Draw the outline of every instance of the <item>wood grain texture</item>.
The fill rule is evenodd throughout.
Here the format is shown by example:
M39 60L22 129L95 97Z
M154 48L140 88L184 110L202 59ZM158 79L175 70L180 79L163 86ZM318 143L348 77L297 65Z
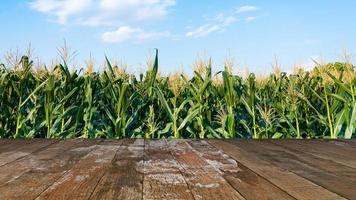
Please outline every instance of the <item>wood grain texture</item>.
M341 164L356 169L356 161L354 158L356 154L356 149L351 148L349 144L343 142L333 141L310 140L304 141L296 141L290 140L282 141L277 140L273 141L269 141L275 144L282 146L285 148L298 153L307 153L319 158L327 160Z
M247 141L243 142L235 141L233 142L248 151L254 153L260 158L268 161L283 168L309 180L314 183L342 196L348 198L352 198L356 196L356 174L353 173L355 169L339 164L333 161L319 158L312 155L301 152L294 152L280 146L274 145L270 142L266 141Z
M354 140L336 140L334 141L332 140L328 142L333 143L340 146L346 146L341 144L341 143L345 143L349 145L346 145L352 148L356 149L356 139L352 139Z
M55 200L62 199L88 199L103 176L105 172L109 167L116 154L120 147L121 141L112 141L111 143L101 144L100 143L91 147L95 148L85 156L78 161L71 169L66 172L52 185L43 192L37 199L51 199Z
M184 177L181 173L181 167L179 163L175 160L170 151L165 140L146 140L145 143L144 170L143 198L144 199L194 199L194 198L190 190Z
M34 199L37 197L64 175L83 157L95 148L96 141L90 141L86 140L78 143L74 141L67 141L61 142L61 146L60 149L66 149L65 151L58 154L56 154L56 150L52 151L53 149L49 148L45 151L41 151L39 155L32 158L32 165L29 170L17 177L15 176L10 181L0 183L0 199ZM12 176L19 172L17 169L7 169L7 171L0 171L4 173L8 173ZM22 160L17 163L20 167L22 162L28 162ZM72 146L72 142L77 144ZM19 168L23 170L24 166ZM43 153L50 153L48 154L41 154Z
M328 199L332 200L345 199L356 199L356 142L352 140L268 140L264 141L242 140L159 140L130 139L118 140L87 140L83 139L61 140L32 139L28 140L7 140L0 140L0 199L103 199L107 200L116 199L236 199L258 200L262 199Z
M40 151L38 151L27 156L17 160L0 168L0 186L11 181L32 170L40 168L48 164L48 161L53 159L80 142L82 140L70 140L68 141L61 141L46 148Z
M0 167L19 159L27 156L34 152L39 151L59 141L57 140L43 140L33 139L35 140L25 141L21 141L15 145L10 147L9 150L1 152L0 157Z
M227 154L242 163L247 167L256 173L268 180L272 183L285 191L295 198L298 199L306 199L310 200L317 199L327 199L331 200L336 199L346 199L341 196L334 193L292 172L285 169L279 165L268 161L264 159L259 155L244 148L244 145L235 143L236 141L232 142L216 140L210 140L209 143L224 151ZM251 148L255 148L255 146L251 146Z
M18 149L20 147L36 141L35 139L21 140L23 139L0 139L1 142L0 147L0 154Z
M219 172L220 176L227 180L231 185L233 187L243 195L247 199L263 200L264 199L295 199L287 193L259 175L254 172L239 162L233 159L222 151L204 141L187 141L199 154L202 157L209 163Z
M136 140L124 140L121 145L115 157L112 161L110 166L107 169L104 175L98 184L90 198L91 199L103 200L116 199L126 199L131 200L142 199L143 185L143 166L144 144L144 140L140 139Z
M206 160L198 155L196 151L184 140L172 140L168 142L168 146L172 153L174 157L179 163L181 167L181 171L195 199L245 199L242 195L233 188L221 175L220 171L215 167L223 163L208 162L211 160ZM236 166L236 162L232 161L233 162L226 163L226 167L230 167L230 169L236 171L240 169Z

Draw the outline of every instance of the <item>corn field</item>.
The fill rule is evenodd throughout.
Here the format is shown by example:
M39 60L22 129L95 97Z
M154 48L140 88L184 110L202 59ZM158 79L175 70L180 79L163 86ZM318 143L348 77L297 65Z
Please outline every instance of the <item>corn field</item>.
M355 66L346 62L319 64L311 71L300 70L292 75L280 72L259 79L252 72L244 78L233 74L229 66L225 66L225 70L213 74L211 62L207 62L195 70L191 78L183 74L175 74L168 77L161 77L158 73L158 52L150 69L138 76L126 73L106 59L106 69L100 72L89 70L72 71L65 61L51 69L35 69L29 57L23 56L17 66L0 65L0 138L149 138L251 138L256 139L309 138L348 139L356 137L356 83Z

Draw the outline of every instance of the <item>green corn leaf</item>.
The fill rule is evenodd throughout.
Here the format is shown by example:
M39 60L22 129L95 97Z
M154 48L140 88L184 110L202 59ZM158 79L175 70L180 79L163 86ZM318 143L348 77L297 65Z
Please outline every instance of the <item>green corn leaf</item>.
M175 120L171 109L168 104L161 90L159 90L161 89L157 87L153 88L155 89L157 93L161 103L163 104L164 108L167 112L169 117L171 120L172 121L174 121Z
M108 58L107 57L106 55L105 58L106 64L109 70L111 76L111 78L114 74L113 68Z
M331 94L327 94L330 96L344 103L345 103L349 102L344 98L341 96L337 94L329 93Z
M348 122L347 127L345 133L345 139L351 139L353 134L355 133L356 127L356 102L353 104L351 117L349 123Z
M336 120L334 126L334 132L333 134L336 139L340 133L340 132L345 120L344 114L344 110L340 111L336 116Z
M199 114L199 108L194 108L196 109L191 110L182 122L178 128L178 131L182 130L186 125L189 122L197 115Z

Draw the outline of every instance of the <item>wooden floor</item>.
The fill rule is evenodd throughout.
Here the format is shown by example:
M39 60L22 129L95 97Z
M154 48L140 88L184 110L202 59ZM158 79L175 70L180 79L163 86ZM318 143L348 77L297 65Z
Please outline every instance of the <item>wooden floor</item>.
M256 199L260 200L267 199L356 199L356 141L322 141L318 140L308 141L277 141L209 140L204 141L186 140L99 140L43 140L36 139L32 140L0 140L0 199L134 199Z

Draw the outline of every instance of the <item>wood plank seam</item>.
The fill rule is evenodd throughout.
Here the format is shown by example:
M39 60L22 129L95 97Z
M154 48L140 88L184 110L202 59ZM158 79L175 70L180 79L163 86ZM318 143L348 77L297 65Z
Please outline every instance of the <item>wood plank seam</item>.
M270 143L272 144L280 147L285 149L289 151L293 151L298 152L301 154L306 154L312 157L313 157L324 160L329 160L327 161L331 162L341 165L345 167L352 168L356 170L356 167L348 165L345 164L336 160L335 160L328 158L325 157L317 154L314 154L310 152L305 152L295 148L291 148L280 144L278 143Z
M10 140L7 141L10 143L6 143L0 146L0 155L10 150L11 151L15 151L15 150L17 151L18 149L11 149L17 146L15 145L23 145L20 148L20 149L26 147L24 146L29 145L36 142L36 139L23 140L21 139L17 139L12 141ZM8 150L6 151L2 152L4 148L6 150Z
M238 163L238 165L242 166L252 171L255 175L264 180L275 187L284 192L290 197L294 199L297 199L289 193L288 192L277 185L271 182L271 181L264 177L259 174L253 170L249 168L242 163L236 159L227 154L225 155L228 155L230 159L231 159ZM208 142L208 144L217 149L222 151L224 151L219 148ZM227 183L229 183L232 188L234 188L234 186L230 183L231 182L227 180L223 177L221 177L225 179ZM243 194L239 193L245 198L246 198ZM196 150L192 147L196 152L198 150ZM240 191L235 190L238 192ZM189 142L188 145L190 145Z
M75 165L74 161L81 157L82 153L74 153L76 149L77 150L92 143L85 140L78 140L61 140L62 142L52 146L45 150L40 152L40 154L36 153L36 156L40 156L38 160L32 160L29 158L29 162L39 162L42 164L35 166L31 166L29 170L10 182L9 181L7 187L4 183L4 187L0 187L0 191L4 188L5 198L3 199L33 199L37 198L38 194L42 192L48 185L53 183L57 178L54 178L62 175L66 170L57 171L53 169L57 168L61 169L67 165L66 157L72 158L68 161ZM49 149L49 153L55 151L56 156L52 157L46 157L43 153ZM73 156L68 156L72 154L72 153L68 152L68 154L63 154L58 152L66 152L62 149L74 150L73 152ZM59 147L58 149L58 145L64 146L68 148ZM60 162L63 157L65 163ZM2 195L1 196L2 191L0 194L0 200ZM41 160L41 157L45 159ZM37 177L38 174L41 177ZM53 161L54 163L50 162Z
M329 192L335 194L340 197L347 199L347 198L343 196L343 195L331 190L315 182L315 180L312 180L309 178L302 176L295 172L284 168L285 167L279 166L278 167L288 171L288 172L293 174L301 178L306 180L315 185L316 185L316 186L328 191ZM228 143L233 144L234 144L233 141L229 141L231 140L227 141ZM274 164L267 160L263 160L265 161L272 164L273 166ZM249 152L243 148L240 148L244 151ZM261 146L258 147L266 149L265 147ZM272 144L271 142L270 144ZM287 151L289 150L285 150ZM289 152L285 152L287 153Z
M283 145L285 144L282 142L276 141L272 141L273 144L278 144L282 146L288 147L289 150L293 151L297 151L305 154L312 155L316 157L321 159L333 161L333 162L341 165L344 166L352 168L356 170L356 160L354 159L353 159L356 152L355 149L350 146L346 143L342 142L341 144L337 145L333 142L333 143L322 141L317 140L317 141L312 140L314 141L303 141L303 143L291 143L291 145ZM308 150L304 152L304 147L303 149L301 148L307 145ZM348 146L346 146L340 145L343 144L344 144ZM341 143L338 141L334 141L339 143ZM321 150L321 144L323 148ZM287 140L287 144L290 142L288 141Z
M299 174L293 170L288 169L284 166L278 165L275 166L278 166L280 168L285 170L288 171L288 172L300 177L305 180L308 181L318 187L336 195L340 197L341 198L348 199L343 195L338 192L334 191L333 191L316 182L316 181L304 176L304 175ZM273 144L267 141L269 143L270 143L270 146L266 146L257 144L258 148L262 148L263 149L267 152L272 152L273 150L269 148L277 147L279 146L273 145ZM283 149L283 153L292 154L290 155L295 155L292 150L292 152L282 147L279 147ZM310 164L304 161L300 160L298 160L298 162L305 165L310 166ZM263 159L272 165L276 165L271 162L271 161ZM234 141L229 140L228 143L233 144L234 144ZM327 173L325 174L333 176L334 174ZM258 141L248 141L251 142L260 142ZM242 148L242 150L247 151L246 149ZM324 170L318 169L321 171L326 171ZM306 170L305 168L304 170Z
M190 149L198 156L199 156L201 160L205 161L205 158L202 157L198 151L187 142L185 142ZM232 189L238 193L239 195L245 199L246 199L246 197L233 187L233 185L222 176L219 176L225 180L225 181L231 188ZM212 164L207 163L210 165Z
M169 198L174 196L162 195L152 196L150 191L159 191L163 194L181 194L185 193L184 199L217 199L225 199L228 195L217 195L221 194L241 194L240 199L343 199L347 198L354 199L356 192L356 175L351 172L356 172L355 163L352 158L354 151L339 144L328 144L322 146L322 140L308 143L273 141L204 140L172 140L164 139L157 141L142 139L139 143L139 149L134 149L135 160L133 162L138 163L136 170L142 173L140 177L141 185L137 184L135 188L135 194L132 199L149 199L153 197ZM134 158L127 154L122 153L130 150L132 140L127 144L122 141L98 140L85 142L86 153L68 153L73 149L84 144L82 140L75 143L59 143L64 140L34 140L28 141L26 146L23 142L16 142L16 147L7 145L11 150L4 148L5 152L2 156L2 163L3 180L8 180L12 177L17 177L11 183L3 187L4 191L0 193L0 199L5 198L43 199L49 196L54 199L60 196L65 198L100 199L101 195L108 197L101 199L127 198L126 192L119 188L126 188L133 181L123 182L119 180L132 180L133 175L127 171L127 167L115 168L111 165L123 163ZM87 175L91 178L82 185L78 183L74 185L61 182L62 178L69 174L86 172L87 166L97 166L95 157L106 161L99 165L101 170ZM171 177L169 171L180 177L184 190L176 190L169 184L150 184L145 185L145 181L151 181L151 175L159 174L167 178ZM224 182L223 187L218 190L210 188L206 191L211 193L204 196L197 183L205 185ZM56 169L62 163L60 154L70 166ZM53 193L51 187L58 183L62 184L62 188ZM338 156L342 151L347 151L344 156L337 163ZM117 171L122 172L126 176L113 176ZM89 159L84 159L88 154L94 156ZM40 163L34 163L33 157L37 159ZM20 175L21 170L30 170ZM169 165L166 172L164 163ZM258 191L262 192L257 195L252 194ZM83 191L81 196L76 193L80 191ZM21 187L15 191L16 185ZM255 186L255 190L247 188ZM321 142L321 146L312 146L318 144ZM158 171L153 170L156 165ZM262 194L276 194L274 195L260 195ZM240 171L234 170L240 167ZM303 148L308 148L304 152ZM327 157L329 152L331 157ZM16 172L11 171L16 168ZM341 149L337 149L339 145Z
M307 182L307 183L321 189L325 190L332 195L340 199L345 199L345 198L333 192L328 190L323 187L319 186L321 185L316 184L305 178L300 176L297 174L288 170L285 170L289 172L287 173L293 174L293 176L298 177L302 180L308 181ZM246 152L244 153L250 154L249 152L243 149L241 149L231 142L224 140L219 140L222 141L224 143L235 146L237 148L241 151ZM260 172L253 169L249 168L250 170L259 175L263 177L265 177L266 176L260 173ZM213 142L208 141L210 144L220 149L219 145L216 144L215 146L214 141L215 142L214 140L210 140ZM290 193L294 191L289 191L282 189L284 191L295 198L298 199L298 198L294 196L294 195ZM281 188L281 186L277 186L279 185L273 183L272 180L268 180L267 176L265 179L266 179L270 182L275 185L279 188ZM271 163L267 161L262 161L265 162L272 164ZM232 156L229 154L231 157L235 157L236 156ZM279 168L281 167L275 166Z
M29 171L23 171L22 173L21 171L21 175L18 175L15 179L11 179L11 181L7 181L3 183L0 183L0 186L2 186L21 177L23 175ZM55 159L60 156L60 154L66 153L67 152L71 150L70 148L69 148L65 150L60 152L50 159ZM48 147L45 149L43 149L40 151L35 152L31 154L28 155L30 156L35 156L35 154L42 153L42 152L47 150L51 148L52 147ZM19 160L13 162L13 163L18 162L22 162L23 159L26 159L26 157L25 157L18 159ZM57 143L55 143L52 145L50 146L53 146L57 144L59 145L60 143L64 141L65 140L62 140ZM80 141L76 141L78 142L76 144L80 143Z
M95 190L100 182L107 173L108 172L106 172L102 174L100 178L97 182L88 198L89 199L91 199L92 195L93 195ZM115 153L114 157L112 158L110 164L106 164L109 165L116 159L118 152L120 149L119 147L122 145L122 142L120 142L118 148Z
M93 194L89 198L94 200L109 199L132 199L134 200L142 198L142 183L143 173L141 173L143 168L143 148L144 144L143 140L128 140L124 139L121 145L117 150L116 157L113 155L111 160L111 164L109 163L109 167L101 170L106 172L94 190Z
M269 142L268 142L269 144L277 146L285 150L285 153L294 155L295 153L292 151L297 151L301 153L299 154L308 154L304 152L292 149L292 150L282 145L277 144ZM326 187L316 182L312 179L311 178L302 176L302 177L312 182L329 191L341 196L341 197L348 198L344 196L346 195L341 193L340 192L334 191L332 191ZM309 165L311 164L304 160L300 160L298 161L304 164L307 165L311 166ZM319 170L324 171L328 174L328 171L318 168ZM312 157L317 157L312 154L309 154ZM337 163L335 162L331 160L328 161L332 162ZM343 165L343 166L348 167L348 166ZM296 174L299 176L301 176L301 175ZM340 165L342 165L341 163Z
M192 188L190 184L188 184L188 182L182 171L183 167L181 163L177 161L177 162L180 167L178 169L184 180L187 185L188 188L193 199L196 200L196 199L192 192ZM172 157L176 160L174 154L173 154L171 149L169 147L168 149ZM167 147L168 147L168 143L166 139L164 139Z
M66 170L68 171L64 171L66 172L62 174L64 175L59 176L57 179L52 182L52 184L51 184L41 192L39 193L35 199L37 199L51 187L58 181L62 178L69 172L70 172L71 169ZM72 169L79 161L80 163L81 158L85 157L87 155L97 149L98 148L93 148L85 154L80 157L71 167ZM96 145L99 143L96 141L95 145ZM101 142L100 140L99 144Z
M26 144L26 145L29 144L33 143L37 140L33 139L24 140L22 139L5 139L6 140L5 143L1 144L0 147L0 155L2 152L3 154L2 149L8 149L8 147L13 147L14 145L15 142L15 146L17 142L22 142ZM0 139L3 140L4 140L4 139Z
M356 140L343 140L339 139L332 142L337 142L335 141L340 142L341 142L345 144L348 144L350 148L352 148L356 150L356 144L355 146L356 143L354 143L352 142Z
M54 142L52 142L49 144L38 149L37 149L34 151L26 155L22 156L19 157L14 160L11 161L3 164L1 165L0 166L1 167L2 167L6 165L14 162L20 159L22 159L32 154L43 150L54 144L59 142L61 140L54 140Z
M253 170L244 165L237 160L231 157L231 159L232 159L239 163L239 165L241 165L247 168L257 175L260 178L264 180L280 190L284 192L292 198L295 199L297 199L285 190L280 187L272 182L266 178L262 176ZM227 182L229 182L228 180Z
M167 141L163 140L148 140L145 146L145 157L150 160L145 160L145 174L144 185L144 199L155 199L159 198L170 199L195 199L184 176L181 171L178 163L171 154L169 149L167 145ZM152 181L162 185L159 186L162 188L157 188L156 184L152 189L152 185L147 185L147 189L145 184L151 184ZM155 178L156 174L159 177ZM158 193L154 193L158 190L159 189Z

